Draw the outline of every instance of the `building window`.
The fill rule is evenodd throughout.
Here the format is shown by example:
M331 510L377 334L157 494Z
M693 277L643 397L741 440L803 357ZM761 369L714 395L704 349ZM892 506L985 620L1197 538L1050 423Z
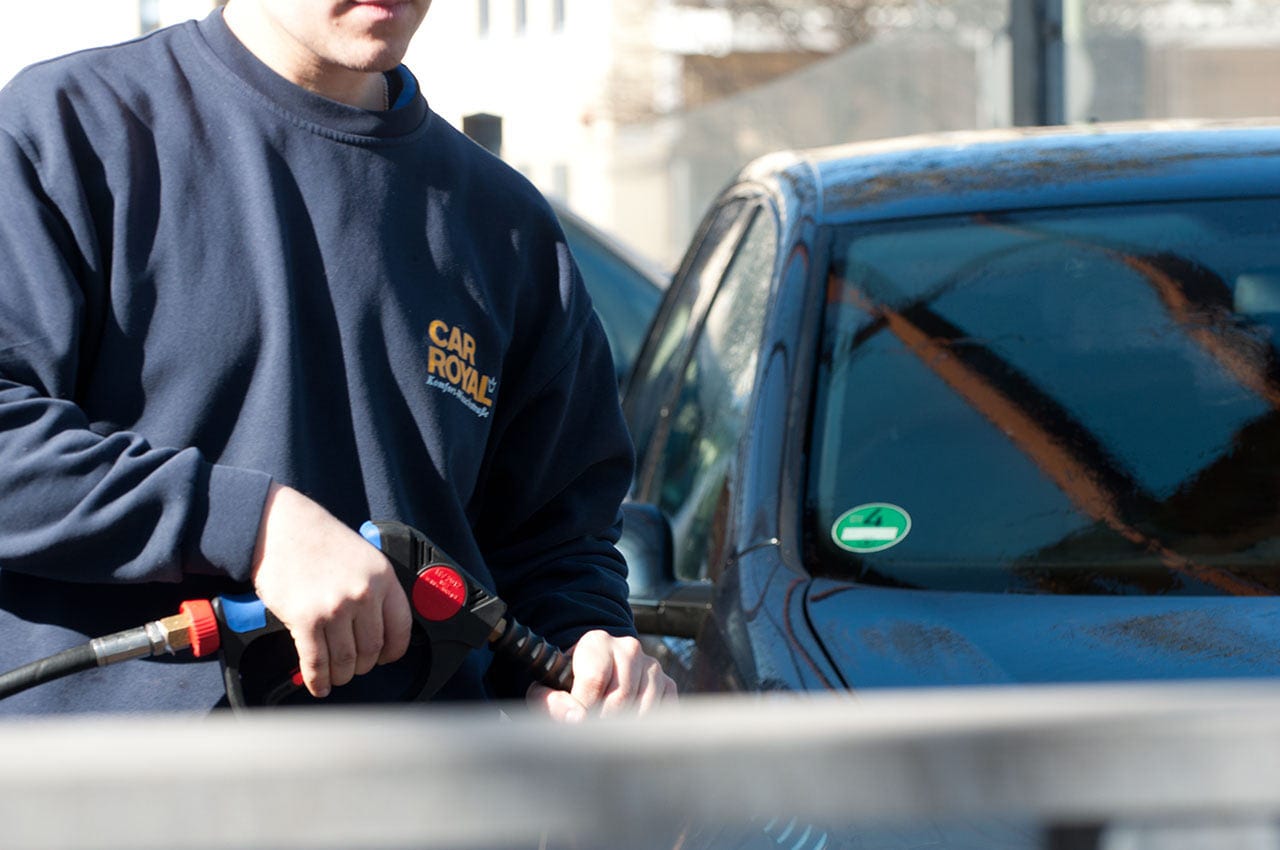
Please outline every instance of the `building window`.
M553 165L551 175L551 189L550 194L564 200L568 200L570 189L570 174L568 165L564 163L557 163Z
M478 32L479 36L484 37L488 35L490 30L490 7L489 0L478 0Z
M552 0L552 8L553 30L556 32L563 32L565 24L565 12L566 0Z
M159 0L139 0L139 25L141 33L146 33L158 28L160 25L160 17Z
M515 30L517 34L522 34L526 31L527 23L527 0L515 0Z

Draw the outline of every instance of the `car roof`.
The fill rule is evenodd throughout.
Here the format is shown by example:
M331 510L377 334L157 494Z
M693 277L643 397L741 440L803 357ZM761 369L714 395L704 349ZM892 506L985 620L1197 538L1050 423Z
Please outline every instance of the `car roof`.
M549 194L546 199L565 230L574 229L591 241L595 242L659 291L666 289L671 277L657 262L642 254L632 246L611 233L602 229L575 212L565 201Z
M1102 124L1060 128L1025 128L922 135L771 154L754 161L740 172L738 183L772 184L784 195L801 200L819 223L828 224L1031 208L1218 197L1256 197L1280 194L1280 118L1208 123L1193 121Z

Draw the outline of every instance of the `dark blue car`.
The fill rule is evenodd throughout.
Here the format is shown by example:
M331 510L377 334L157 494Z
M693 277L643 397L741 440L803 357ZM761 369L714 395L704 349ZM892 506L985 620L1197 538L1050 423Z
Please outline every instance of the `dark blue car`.
M625 534L637 618L684 691L812 689L1273 676L1280 674L1280 150L1280 126L1104 127L927 137L769 156L749 166L715 203L666 294L623 399L640 455Z
M624 385L669 279L658 265L618 239L575 213L561 201L552 197L550 202L559 220L609 342L620 387Z

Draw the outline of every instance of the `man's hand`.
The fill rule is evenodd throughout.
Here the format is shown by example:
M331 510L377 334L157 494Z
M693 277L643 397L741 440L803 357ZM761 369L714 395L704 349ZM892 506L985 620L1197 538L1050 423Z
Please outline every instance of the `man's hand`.
M605 716L633 711L643 714L661 701L676 698L676 684L664 673L656 660L644 653L636 639L614 637L603 631L592 631L583 636L571 650L574 685L570 692L554 690L536 683L527 691L526 701L532 707L562 721L576 722L591 714Z
M408 601L387 558L358 534L345 526L318 504L293 489L273 484L267 499L254 558L252 578L259 599L287 626L298 651L302 676L309 692L316 697L327 696L332 687L347 684L354 676L369 672L375 665L395 661L407 651L412 623Z

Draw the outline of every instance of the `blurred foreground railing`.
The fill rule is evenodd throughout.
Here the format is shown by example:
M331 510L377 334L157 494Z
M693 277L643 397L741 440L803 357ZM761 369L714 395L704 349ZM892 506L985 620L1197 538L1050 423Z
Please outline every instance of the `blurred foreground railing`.
M0 847L9 848L515 848L787 847L793 850L834 850L841 847L992 847L1065 848L1276 847L1280 817L1280 687L1238 683L895 692L871 695L689 700L649 718L600 720L569 728L522 716L502 721L486 709L279 713L248 717L85 718L0 722Z

